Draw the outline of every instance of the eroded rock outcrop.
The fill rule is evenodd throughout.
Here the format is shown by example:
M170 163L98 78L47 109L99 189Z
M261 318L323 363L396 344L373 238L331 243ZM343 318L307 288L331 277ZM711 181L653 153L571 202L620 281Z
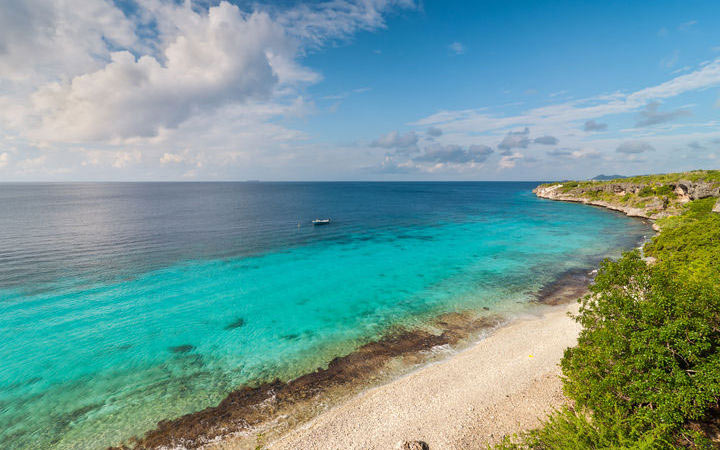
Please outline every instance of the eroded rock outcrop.
M653 219L659 219L677 213L680 204L695 200L711 197L720 197L720 184L711 182L682 180L663 184L655 183L634 183L628 182L606 183L586 183L569 187L568 183L538 186L533 192L539 197L557 200L589 204L623 212L629 216ZM656 190L667 185L665 196L652 191L638 203L630 205L622 200L626 195L642 196L648 189ZM720 211L720 205L716 204L715 209Z
M578 196L586 191L575 193L578 191L568 192L564 192L560 189L564 186L561 184L547 186L539 186L532 191L539 197L554 200L583 203L606 208L623 212L628 216L646 218L653 218L648 208L637 208L619 205L609 202L601 200L596 200ZM628 192L624 190L616 192L619 195L623 195Z

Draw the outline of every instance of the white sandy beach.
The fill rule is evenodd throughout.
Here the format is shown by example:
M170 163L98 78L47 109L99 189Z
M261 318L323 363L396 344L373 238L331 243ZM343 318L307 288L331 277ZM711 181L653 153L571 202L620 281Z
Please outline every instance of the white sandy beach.
M501 439L505 435L533 427L550 411L564 402L561 387L558 364L565 348L575 344L580 328L566 313L578 311L575 303L551 308L542 316L520 319L499 330L475 345L441 362L427 366L385 385L367 391L324 413L297 429L268 444L271 449L396 449L403 441L418 440L426 442L431 449L455 449L482 448Z

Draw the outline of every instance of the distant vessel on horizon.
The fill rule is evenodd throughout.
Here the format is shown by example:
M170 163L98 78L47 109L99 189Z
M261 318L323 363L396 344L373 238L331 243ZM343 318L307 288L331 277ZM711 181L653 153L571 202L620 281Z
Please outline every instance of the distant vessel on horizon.
M315 225L326 225L330 223L332 219L328 218L326 219L316 219L312 220L312 224Z

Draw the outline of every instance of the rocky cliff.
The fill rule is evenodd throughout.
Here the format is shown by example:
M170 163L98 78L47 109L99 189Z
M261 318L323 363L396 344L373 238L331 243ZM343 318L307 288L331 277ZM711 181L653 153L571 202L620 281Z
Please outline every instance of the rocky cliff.
M712 197L720 198L720 182L716 178L715 171L697 171L680 174L672 174L660 176L634 177L632 181L616 180L601 182L592 181L582 182L565 182L540 185L532 191L539 197L562 201L577 202L604 207L623 212L629 216L657 219L679 214L684 204L694 200ZM712 211L720 212L720 199ZM682 175L688 175L690 179L684 179Z

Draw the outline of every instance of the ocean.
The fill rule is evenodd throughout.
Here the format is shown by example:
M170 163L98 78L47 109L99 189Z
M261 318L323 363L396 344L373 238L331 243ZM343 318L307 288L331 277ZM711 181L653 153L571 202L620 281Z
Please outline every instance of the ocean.
M275 379L288 380L316 369L397 327L418 327L440 314L473 310L510 316L532 305L533 294L568 271L594 268L600 260L636 246L651 232L647 223L599 208L538 199L530 192L537 182L414 183L249 183L92 183L0 184L0 440L5 448L62 449L103 448L143 433L160 421L218 404L232 389ZM332 218L330 225L312 226L314 218Z

